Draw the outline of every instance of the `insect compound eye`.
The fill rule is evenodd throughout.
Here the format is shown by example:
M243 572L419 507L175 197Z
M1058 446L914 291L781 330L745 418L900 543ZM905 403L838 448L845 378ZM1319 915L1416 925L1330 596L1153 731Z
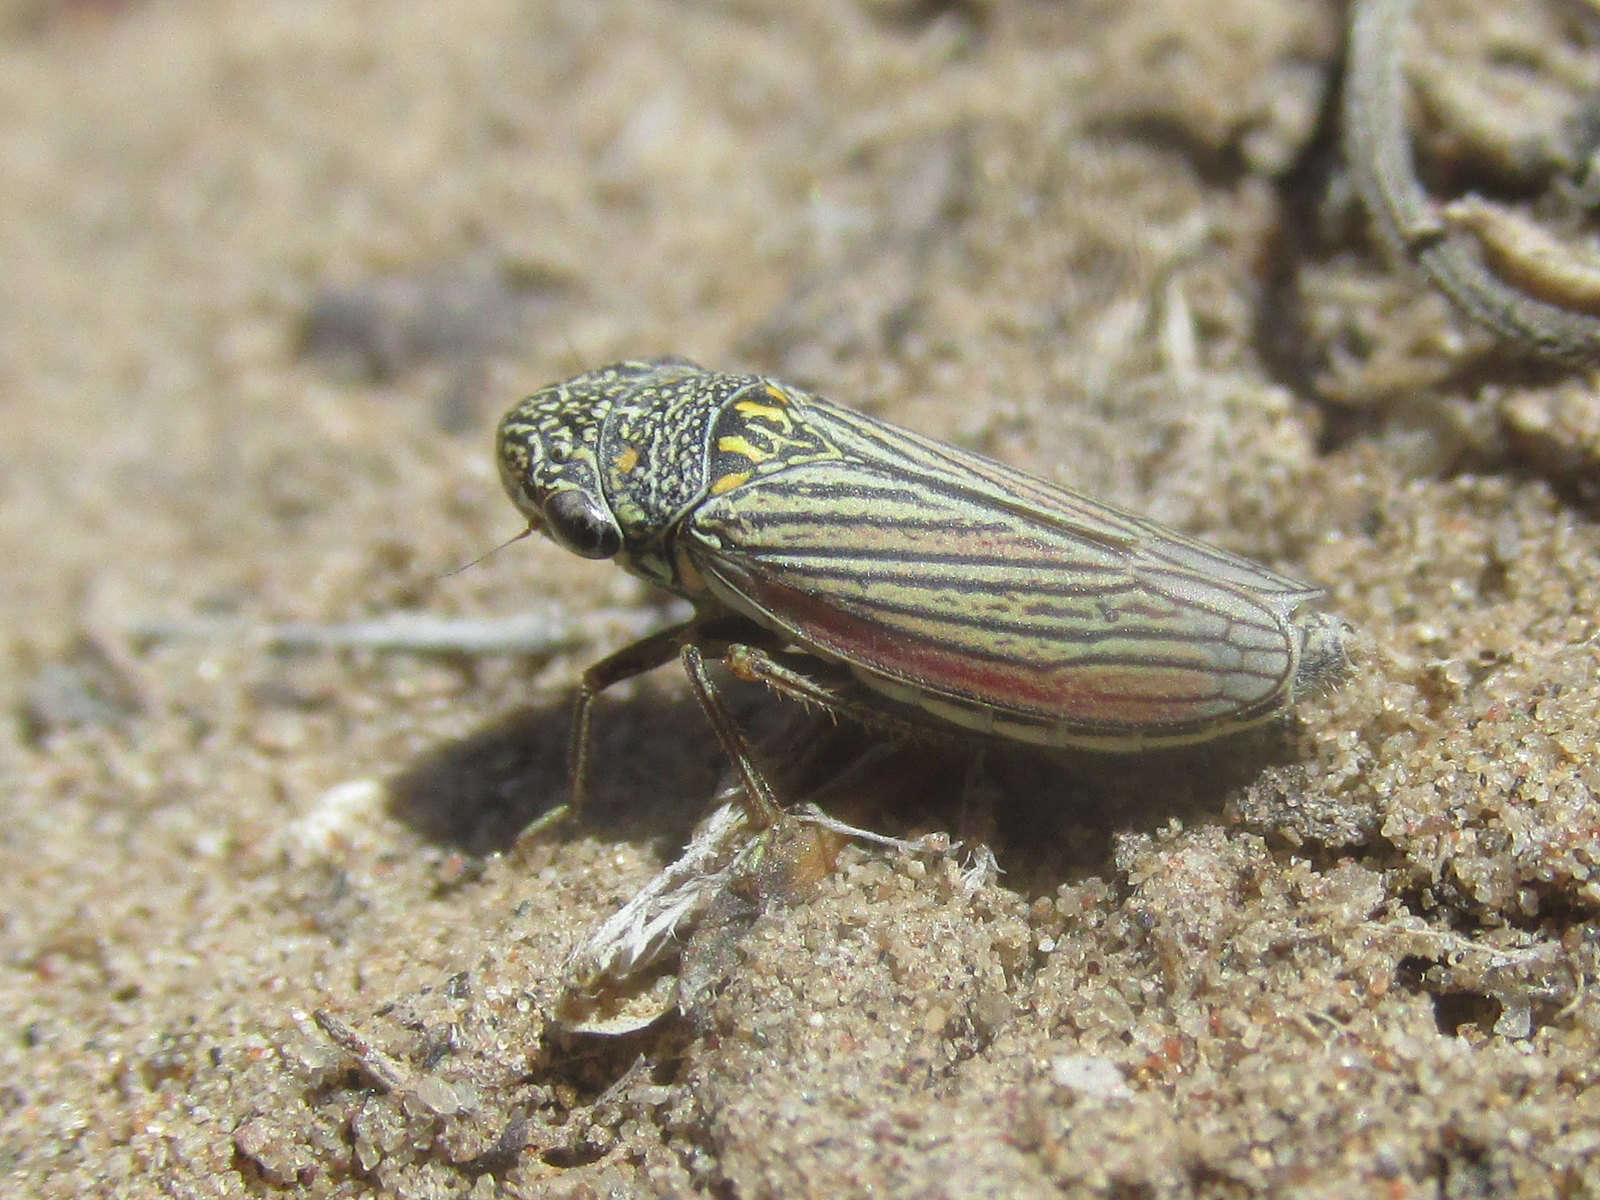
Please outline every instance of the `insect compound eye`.
M603 559L615 556L621 548L621 532L611 515L594 499L581 491L567 489L556 492L545 501L542 511L547 532L562 547L584 558Z

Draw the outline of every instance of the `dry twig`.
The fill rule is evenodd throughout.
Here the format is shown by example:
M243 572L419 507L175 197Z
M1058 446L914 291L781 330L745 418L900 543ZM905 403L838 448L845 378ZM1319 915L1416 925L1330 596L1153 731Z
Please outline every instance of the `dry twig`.
M1354 0L1351 17L1344 98L1344 146L1355 189L1390 251L1410 262L1466 316L1526 354L1578 364L1600 363L1600 317L1553 301L1572 289L1562 281L1539 277L1539 260L1530 257L1518 262L1514 285L1485 265L1486 252L1500 247L1483 245L1471 224L1442 215L1417 179L1404 114L1404 64L1401 44L1412 0Z

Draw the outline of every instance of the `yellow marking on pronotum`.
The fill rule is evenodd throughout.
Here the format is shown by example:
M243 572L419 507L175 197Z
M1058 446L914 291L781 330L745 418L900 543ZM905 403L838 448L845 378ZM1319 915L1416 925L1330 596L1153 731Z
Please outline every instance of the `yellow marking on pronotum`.
M774 402L783 407L787 407L790 403L790 397L783 390L768 382L764 389L767 394Z
M785 432L792 430L792 423L787 413L780 408L747 400L738 402L734 406L735 410L747 417L761 417L771 421Z
M710 494L720 496L748 482L752 476L748 471L740 473L732 473L724 475L714 482L710 489Z
M615 461L615 468L617 472L624 475L630 473L638 464L640 460L640 455L637 449L630 445L625 448Z
M749 458L753 464L763 463L775 457L775 452L758 448L750 443L745 437L736 435L718 438L717 447L720 451L739 454Z

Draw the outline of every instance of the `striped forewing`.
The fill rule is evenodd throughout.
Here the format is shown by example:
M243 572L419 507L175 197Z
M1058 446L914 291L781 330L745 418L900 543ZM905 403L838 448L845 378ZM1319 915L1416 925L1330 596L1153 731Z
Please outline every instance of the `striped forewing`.
M814 650L845 662L886 691L939 701L942 715L977 726L1000 718L1051 733L1048 740L1138 744L1183 740L1259 719L1286 704L1300 644L1289 615L1319 589L984 458L812 398L790 411L839 449L840 457L786 467L700 505L683 525L681 543L723 601Z

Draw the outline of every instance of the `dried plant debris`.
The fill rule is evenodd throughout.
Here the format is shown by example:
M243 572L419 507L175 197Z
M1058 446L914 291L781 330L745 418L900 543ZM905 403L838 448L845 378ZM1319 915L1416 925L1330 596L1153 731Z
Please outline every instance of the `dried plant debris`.
M846 837L862 840L903 852L948 854L951 848L946 841L911 843L843 825L812 809L785 816L771 828L756 829L741 798L722 801L697 827L681 855L640 888L618 911L591 932L565 962L560 994L552 1015L555 1025L571 1033L617 1035L639 1031L675 1011L693 1016L737 965L737 944L762 912L803 901L830 872Z
M1477 196L1440 208L1418 178L1408 121L1404 44L1412 0L1356 0L1351 13L1343 115L1345 152L1355 190L1383 241L1395 256L1413 264L1457 309L1505 345L1525 355L1579 364L1600 362L1600 316L1593 303L1600 279L1600 256L1592 245L1570 244L1564 254L1552 250L1551 235L1532 228L1526 219ZM1460 131L1464 140L1510 143L1518 148L1497 156L1524 177L1532 171L1529 165L1560 156L1542 153L1528 137L1482 132L1484 106L1459 102L1457 87L1437 69L1429 73L1432 116L1439 121L1470 113L1477 127ZM1500 50L1524 58L1533 51L1525 44ZM1516 32L1501 26L1505 38Z
M622 629L639 636L662 621L657 609L599 609L575 615L556 605L540 605L513 616L470 618L438 617L422 613L394 612L365 620L327 624L297 622L262 624L224 618L146 619L130 623L127 635L138 644L198 640L241 642L283 651L312 650L356 650L438 656L546 655L591 642Z
M1511 210L1470 194L1443 207L1440 214L1448 226L1467 232L1477 240L1486 264L1505 280L1538 300L1600 318L1600 254L1574 254L1573 246Z
M607 1034L631 1033L656 1021L677 1006L677 981L671 969L681 947L680 935L741 877L747 877L769 840L751 828L745 808L736 800L720 804L695 830L682 854L643 886L627 903L588 935L566 960L560 997L553 1014L560 1025L575 1032Z

